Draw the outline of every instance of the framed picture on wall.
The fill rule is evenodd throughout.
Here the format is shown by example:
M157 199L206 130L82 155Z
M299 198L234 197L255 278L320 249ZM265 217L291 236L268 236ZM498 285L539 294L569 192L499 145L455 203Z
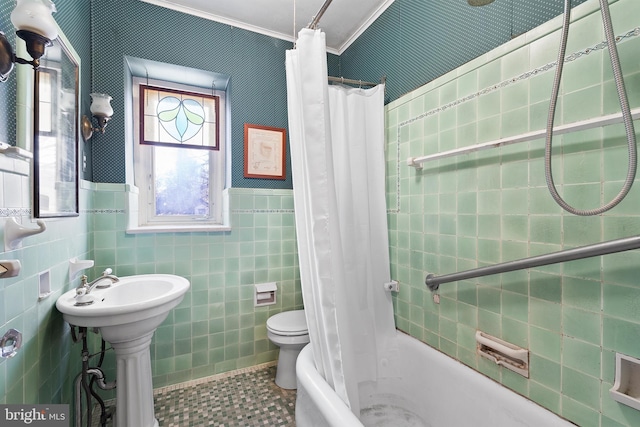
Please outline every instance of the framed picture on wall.
M249 178L277 179L286 180L285 160L286 146L286 130L281 128L270 127L251 124L244 124L244 177Z

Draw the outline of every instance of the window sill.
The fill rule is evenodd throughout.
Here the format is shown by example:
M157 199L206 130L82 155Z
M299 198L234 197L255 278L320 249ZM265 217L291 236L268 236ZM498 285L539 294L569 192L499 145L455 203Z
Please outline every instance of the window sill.
M202 225L195 224L183 225L178 225L175 224L171 225L160 225L136 226L127 228L126 233L131 234L158 233L172 233L205 232L220 232L231 231L231 227L227 225L214 224Z

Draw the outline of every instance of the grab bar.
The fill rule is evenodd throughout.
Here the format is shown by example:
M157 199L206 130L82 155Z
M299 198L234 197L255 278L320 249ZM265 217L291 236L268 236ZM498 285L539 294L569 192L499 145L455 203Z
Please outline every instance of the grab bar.
M507 272L570 261L626 251L640 248L640 236L633 236L570 249L513 261L506 262L492 265L439 276L432 274L427 275L425 281L426 286L433 292L439 289L440 284Z
M430 161L469 153L491 148L496 148L512 144L540 139L544 138L547 129L543 129L522 134L460 148L429 155L418 157L410 157L406 160L407 165L419 169L423 168L422 163ZM554 134L559 135L599 127L620 123L622 122L622 113L616 113L608 115L558 126L554 128ZM631 111L632 119L636 120L640 119L640 108L636 108Z

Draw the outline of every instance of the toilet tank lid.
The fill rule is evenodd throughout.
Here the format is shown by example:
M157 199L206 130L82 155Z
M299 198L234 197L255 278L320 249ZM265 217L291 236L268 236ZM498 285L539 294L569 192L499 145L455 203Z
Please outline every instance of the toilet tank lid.
M275 314L268 319L266 324L268 328L273 331L286 332L302 332L307 330L305 314L304 310L294 310L290 311L287 311Z

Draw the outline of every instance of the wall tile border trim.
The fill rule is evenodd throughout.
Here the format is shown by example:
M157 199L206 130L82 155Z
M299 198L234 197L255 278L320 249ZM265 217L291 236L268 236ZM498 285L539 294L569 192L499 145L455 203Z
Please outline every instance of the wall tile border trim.
M126 210L122 209L91 209L87 210L83 210L82 213L91 214L122 214L126 213Z
M0 217L4 218L8 217L23 216L31 216L31 209L29 208L0 208Z
M490 93L544 72L551 70L557 66L557 60L545 65L526 72L519 75L483 89L434 109L421 114L420 115L402 122L398 126L398 137L401 128L416 121L439 113L468 101ZM605 40L593 46L573 53L565 57L565 63L572 62L583 56L588 55L592 52L607 49L607 44ZM616 37L616 43L621 43L632 37L640 36L640 27L636 27L622 35Z
M292 214L295 212L294 209L232 209L230 213L237 214L261 214L282 213L287 213Z

